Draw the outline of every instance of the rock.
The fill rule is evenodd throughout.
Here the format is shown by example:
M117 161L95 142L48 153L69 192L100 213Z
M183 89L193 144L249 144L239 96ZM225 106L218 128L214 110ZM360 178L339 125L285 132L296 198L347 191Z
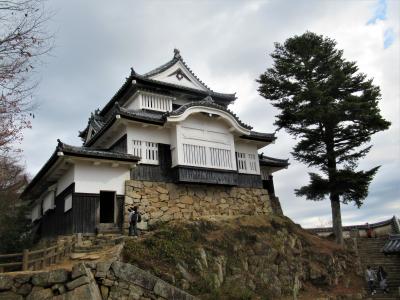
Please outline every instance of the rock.
M51 288L53 291L54 292L57 294L64 294L66 291L66 289L64 285L62 284L58 284L60 283L53 285Z
M88 276L82 276L72 281L67 283L66 286L68 290L72 290L82 285L87 284L91 281L90 280Z
M36 286L40 286L44 287L49 285L48 278L49 280L49 273L47 272L39 272L41 273L37 273L32 276L32 284Z
M177 266L177 267L181 274L183 278L187 280L187 281L191 283L195 281L194 277L190 274L182 264L178 263Z
M26 283L22 284L17 290L17 293L21 295L26 296L30 293L32 289L32 285L28 283Z
M22 300L24 299L23 296L16 294L15 293L10 291L5 291L7 292L0 292L0 300Z
M78 287L72 291L67 293L67 299L70 300L102 300L102 298L99 290L97 285L94 282L89 284L83 285Z
M11 289L11 288L13 284L13 280L10 276L6 275L0 275L0 291L3 290L7 290Z
M114 283L115 282L109 279L106 278L101 281L102 283L102 285L109 287L111 287Z
M26 300L43 300L51 298L53 295L52 290L49 288L44 289L44 288L36 286L34 286L30 294L27 296Z
M186 195L181 197L180 198L180 202L186 204L193 204L193 202L194 202L192 197Z
M168 194L168 190L160 186L157 186L156 189L156 191L160 193L161 194Z
M30 274L19 274L15 276L14 279L15 282L22 284L26 283L30 281L32 275Z
M49 272L48 281L49 285L52 284L59 283L63 283L67 281L68 279L68 274L67 270L63 269L56 269L58 270L53 270Z
M155 285L154 288L154 293L157 295L162 297L166 299L174 299L174 289L172 286L161 280L158 280Z
M130 282L139 285L139 286L149 290L153 290L157 280L157 278L150 274L140 269L135 266L116 261L112 263L111 267L114 272L115 276L122 280Z
M77 263L79 264L75 264L72 269L71 278L74 279L80 276L84 276L82 275L88 276L88 275L90 271L86 268L84 263Z
M109 288L106 286L102 285L100 288L101 295L103 300L107 300L109 293Z
M98 262L96 266L96 272L95 277L98 278L105 278L110 268L111 264L111 262Z
M204 249L205 248L200 247L199 249L198 247L198 251L200 256L200 261L205 269L207 269L208 268L207 255Z

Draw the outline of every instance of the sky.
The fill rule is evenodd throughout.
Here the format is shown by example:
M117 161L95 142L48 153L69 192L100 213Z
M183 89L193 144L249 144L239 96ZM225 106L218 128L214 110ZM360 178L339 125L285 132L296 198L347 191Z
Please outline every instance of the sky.
M287 38L304 33L308 30L335 39L338 48L344 50L344 56L347 60L356 61L359 69L381 87L382 99L379 104L383 117L392 122L390 129L375 135L372 140L373 149L360 163L359 168L365 170L382 165L370 187L370 194L360 210L351 204L342 206L342 221L346 225L385 220L395 215L400 216L400 115L399 86L400 55L399 46L400 0L375 0L235 1L229 0L205 1L173 0L165 1L97 1L59 0L46 3L53 16L47 25L49 31L55 34L55 46L50 55L43 58L34 75L41 80L34 96L37 106L31 129L24 131L25 138L20 147L24 150L23 159L29 173L33 175L40 169L55 149L57 137L67 144L82 145L77 132L84 129L91 112L104 106L124 82L132 67L139 73L144 73L172 59L174 48L178 48L186 62L200 79L215 91L228 93L236 92L238 99L230 107L244 122L253 126L255 131L274 132L275 108L257 93L258 85L255 80L272 64L271 54L275 42L283 43ZM285 214L304 227L327 226L331 221L330 201L315 202L296 197L293 190L309 182L308 173L313 170L294 160L290 153L296 141L282 130L277 133L277 142L261 150L265 155L289 159L290 165L288 169L277 172L274 177L275 188Z

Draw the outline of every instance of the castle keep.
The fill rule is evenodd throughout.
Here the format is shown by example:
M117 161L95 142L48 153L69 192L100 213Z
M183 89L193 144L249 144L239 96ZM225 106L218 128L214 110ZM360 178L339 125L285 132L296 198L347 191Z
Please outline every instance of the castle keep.
M91 233L113 231L122 232L127 225L127 215L130 208L137 205L142 212L145 223L178 219L194 219L206 216L251 214L266 214L280 211L279 201L275 198L272 173L288 166L288 161L259 155L258 151L276 140L274 134L253 131L251 126L242 122L228 107L236 98L234 94L219 93L210 89L194 74L181 57L179 51L175 50L171 61L145 74L138 74L132 68L130 76L107 104L92 114L85 129L78 134L83 140L83 146L71 146L59 141L53 154L23 192L22 197L32 205L31 217L43 236L77 233Z

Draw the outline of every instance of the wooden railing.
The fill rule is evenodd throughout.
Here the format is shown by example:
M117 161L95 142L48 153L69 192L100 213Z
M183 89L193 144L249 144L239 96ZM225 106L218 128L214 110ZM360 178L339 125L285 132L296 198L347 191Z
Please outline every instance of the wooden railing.
M44 268L49 265L57 263L62 260L68 255L72 252L75 242L75 238L73 237L66 241L60 241L56 244L47 248L36 250L32 250L24 249L23 252L10 254L0 254L0 273L6 272L32 270L39 270Z

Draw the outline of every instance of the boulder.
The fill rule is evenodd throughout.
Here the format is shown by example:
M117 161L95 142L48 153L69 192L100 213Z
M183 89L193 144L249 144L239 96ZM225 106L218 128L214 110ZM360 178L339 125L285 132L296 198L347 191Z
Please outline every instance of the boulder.
M6 275L0 275L0 291L2 290L6 290L11 289L11 288L13 284L13 280L10 276Z
M68 271L64 269L56 269L58 270L53 270L49 272L48 281L49 284L62 283L66 282L68 279Z
M49 286L49 282L48 281L49 277L49 273L47 272L39 272L41 273L37 273L32 276L32 284L36 286L40 286L42 287Z
M31 293L27 296L26 300L43 300L51 298L53 295L52 290L49 288L45 288L47 289L40 287L36 286L32 289Z
M10 291L5 291L7 292L0 292L0 300L22 300L24 299L23 296L16 294L15 293Z
M79 264L75 264L72 269L71 278L74 279L78 277L83 276L83 275L88 276L90 271L86 268L84 263L77 263Z
M105 278L110 268L112 262L98 262L96 266L96 272L95 277L98 278Z
M87 284L91 281L90 280L88 276L82 276L72 281L67 283L66 286L68 290L72 290L76 288L85 284Z
M21 295L26 296L30 293L32 289L32 285L28 283L26 283L22 284L17 290L17 293Z

